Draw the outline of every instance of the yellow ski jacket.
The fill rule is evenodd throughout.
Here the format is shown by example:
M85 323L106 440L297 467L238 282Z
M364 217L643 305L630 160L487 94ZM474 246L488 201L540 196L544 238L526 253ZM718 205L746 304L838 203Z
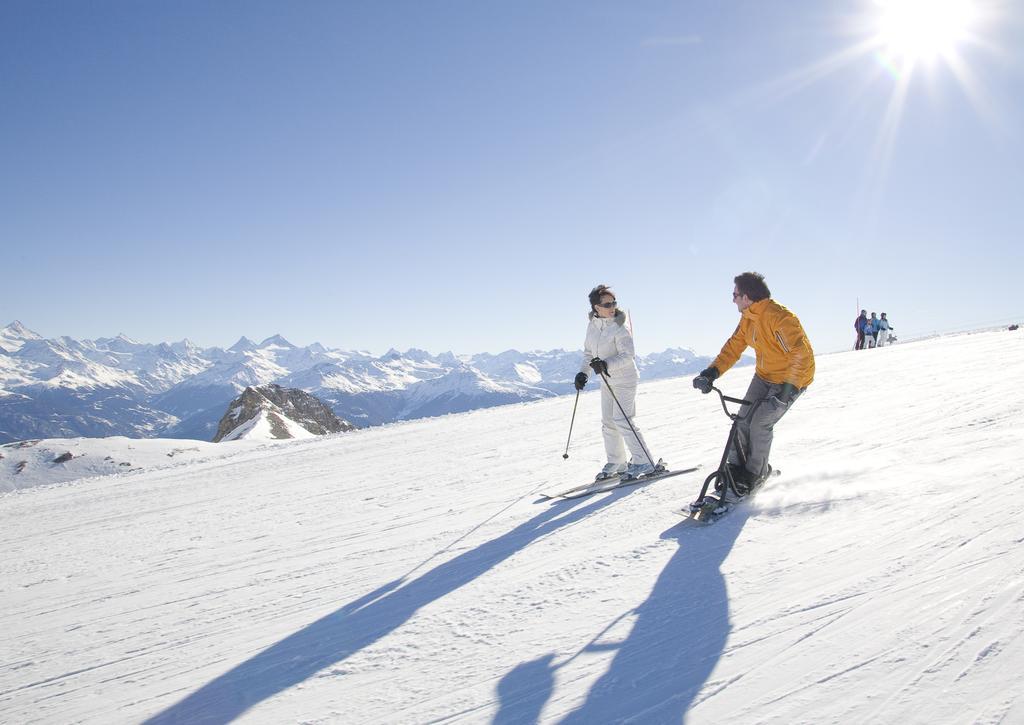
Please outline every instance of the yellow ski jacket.
M768 382L778 384L790 383L801 390L813 382L815 367L813 351L799 320L790 310L771 299L756 301L742 312L741 319L735 331L712 364L722 375L734 365L748 346L753 347L756 353L756 374Z

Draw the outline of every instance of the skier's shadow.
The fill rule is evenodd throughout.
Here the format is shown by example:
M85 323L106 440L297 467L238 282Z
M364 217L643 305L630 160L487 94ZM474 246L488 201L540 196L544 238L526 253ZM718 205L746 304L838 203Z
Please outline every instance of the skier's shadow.
M565 723L612 723L630 720L647 723L680 723L684 718L723 653L731 627L726 584L720 570L750 513L738 510L708 529L690 522L672 527L661 535L663 539L675 539L679 547L663 569L646 601L622 615L636 618L628 636L619 642L602 642L600 636L568 660L555 664L552 653L519 665L503 677L498 686L500 705L494 723L536 723L553 690L556 671L587 652L616 651L608 670L592 686L585 701L560 722Z
M165 725L169 723L227 723L258 703L302 682L322 669L341 662L400 627L421 608L464 586L539 538L582 519L628 494L623 490L574 509L581 501L555 503L537 515L504 534L437 566L414 580L398 579L320 619L278 642L208 683L170 707L145 721L150 725Z

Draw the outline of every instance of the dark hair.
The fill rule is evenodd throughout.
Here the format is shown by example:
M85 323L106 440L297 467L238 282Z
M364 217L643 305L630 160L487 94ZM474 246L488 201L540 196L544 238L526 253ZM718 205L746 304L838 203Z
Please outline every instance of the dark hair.
M764 276L756 272L745 272L733 278L735 285L739 293L746 296L754 302L769 298L771 295L770 291L764 280Z
M610 295L614 298L615 294L607 285L599 284L590 291L589 296L589 300L591 307L591 312L595 311L596 304L599 304L603 295Z

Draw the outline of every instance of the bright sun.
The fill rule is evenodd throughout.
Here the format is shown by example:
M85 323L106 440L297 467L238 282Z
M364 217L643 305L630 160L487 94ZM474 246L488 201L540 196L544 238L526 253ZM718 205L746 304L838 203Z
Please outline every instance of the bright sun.
M953 55L969 36L977 17L977 10L972 0L876 0L880 10L877 41L886 54L911 65L919 61L932 61L940 57L948 58Z

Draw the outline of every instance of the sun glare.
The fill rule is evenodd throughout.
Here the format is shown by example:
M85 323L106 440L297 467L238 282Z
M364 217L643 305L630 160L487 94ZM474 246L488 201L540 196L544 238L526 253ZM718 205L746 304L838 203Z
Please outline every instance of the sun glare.
M878 127L874 145L866 159L867 174L862 188L867 208L874 210L880 205L906 107L925 91L934 100L955 87L979 115L996 129L1006 126L997 107L987 93L982 70L987 57L1006 54L995 31L1009 19L1018 24L1024 19L1024 11L1013 8L1007 0L850 0L852 12L836 16L837 33L853 41L814 61L766 84L763 91L774 101L801 92L808 87L857 66L864 67L859 79L848 73L843 81L846 92L838 122L845 126L856 115L858 103L870 104L877 113ZM833 129L825 129L825 137L842 133Z
M938 58L951 58L968 37L978 14L972 0L876 0L880 10L877 41L884 54L912 65L918 61L932 61Z

